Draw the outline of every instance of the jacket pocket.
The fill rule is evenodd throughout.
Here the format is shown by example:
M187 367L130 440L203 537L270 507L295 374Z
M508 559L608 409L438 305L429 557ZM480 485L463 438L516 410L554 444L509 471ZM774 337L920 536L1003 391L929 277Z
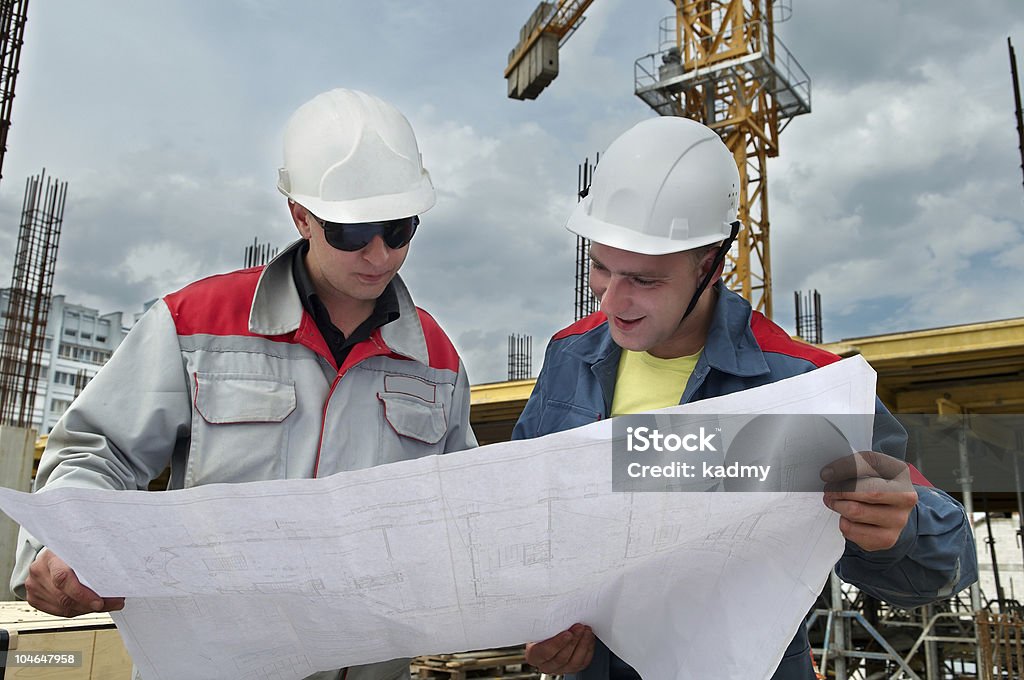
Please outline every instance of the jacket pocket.
M592 423L601 419L601 414L592 410L584 409L569 403L548 399L543 403L543 410L540 417L539 432L547 434L548 433L564 431Z
M185 486L219 482L237 482L284 478L287 453L287 419L296 409L296 394L293 382L266 375L195 373L194 409L188 465L186 471Z
M440 442L447 432L447 418L443 405L435 403L428 403L416 398L412 398L392 393L378 393L378 398L382 404L384 420L396 434L403 438L430 445L434 445Z
M196 373L195 408L207 423L215 424L238 423L280 423L295 410L296 403L294 382L286 382L272 377Z

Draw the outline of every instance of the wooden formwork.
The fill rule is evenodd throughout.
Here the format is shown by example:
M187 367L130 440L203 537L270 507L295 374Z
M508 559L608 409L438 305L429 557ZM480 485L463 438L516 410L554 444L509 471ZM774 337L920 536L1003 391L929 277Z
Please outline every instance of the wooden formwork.
M130 680L132 664L110 616L106 613L86 614L70 619L54 616L40 612L23 602L0 602L0 630L6 632L8 639L8 666L0 672L0 677L8 679L52 678L62 680ZM45 664L37 666L19 666L12 663L14 654L37 656L62 656L68 653L76 655L78 664L70 668Z
M541 674L525 664L524 647L512 647L494 650L423 656L414 658L411 665L412 677L422 680L434 679L453 680L538 680Z

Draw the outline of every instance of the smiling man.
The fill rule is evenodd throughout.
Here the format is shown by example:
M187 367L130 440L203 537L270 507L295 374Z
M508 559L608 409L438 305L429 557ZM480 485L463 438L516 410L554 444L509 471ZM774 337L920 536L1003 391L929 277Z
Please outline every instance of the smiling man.
M513 433L513 438L531 438L576 427L607 417L642 412L741 391L810 371L839 358L794 339L721 284L724 257L739 232L737 217L739 175L731 153L713 130L687 118L665 117L642 121L615 140L604 154L589 191L568 220L567 229L591 240L590 286L602 310L555 334L548 346L541 375ZM897 606L914 607L957 592L976 580L977 566L971 527L962 506L941 491L911 482L911 471L904 462L906 434L878 401L873 452L861 452L833 463L822 475L828 483L823 501L838 514L847 549L836 568L842 578ZM527 660L547 674L577 673L578 680L632 680L640 676L598 640L584 621L547 640L527 646ZM776 680L814 680L807 632L800 627L772 677Z
M50 435L36 478L37 492L69 486L124 490L144 489L170 464L172 489L215 483L314 477L476 446L469 420L469 383L459 355L439 325L415 304L398 274L423 214L435 204L435 192L408 120L390 104L362 92L340 89L321 94L298 109L287 124L278 183L300 238L265 266L207 278L163 298L141 319L109 361L63 416ZM22 531L12 589L38 609L60 616L122 609L123 598L105 598L85 587L62 559ZM312 675L319 680L398 680L409 677L408 658Z

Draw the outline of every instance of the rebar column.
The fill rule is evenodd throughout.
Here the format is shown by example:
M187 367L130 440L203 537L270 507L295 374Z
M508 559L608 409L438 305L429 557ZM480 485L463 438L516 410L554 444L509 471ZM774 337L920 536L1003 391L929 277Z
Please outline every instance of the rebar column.
M11 286L0 349L0 423L17 427L32 427L34 423L34 409L49 310L53 279L68 184L45 176L45 172L27 180Z
M11 123L11 116L15 90L16 79L19 72L19 63L27 15L28 0L0 0L0 177L2 177L2 167L7 145L7 138Z

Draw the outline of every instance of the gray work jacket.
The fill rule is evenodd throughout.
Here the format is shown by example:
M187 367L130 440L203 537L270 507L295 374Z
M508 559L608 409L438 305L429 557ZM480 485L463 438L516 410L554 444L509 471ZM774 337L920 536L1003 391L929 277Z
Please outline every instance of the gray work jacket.
M170 464L172 489L206 484L311 477L470 448L477 444L470 423L470 385L460 357L440 326L425 312L416 308L401 278L394 279L401 317L375 330L369 339L354 346L342 366L337 366L313 319L302 307L291 273L292 251L302 242L296 242L265 266L206 278L162 299L147 312L52 430L35 479L37 492L62 487L142 490ZM22 598L29 566L43 546L24 531L20 535L12 588ZM408 659L351 669L346 680L394 680L408 677Z

